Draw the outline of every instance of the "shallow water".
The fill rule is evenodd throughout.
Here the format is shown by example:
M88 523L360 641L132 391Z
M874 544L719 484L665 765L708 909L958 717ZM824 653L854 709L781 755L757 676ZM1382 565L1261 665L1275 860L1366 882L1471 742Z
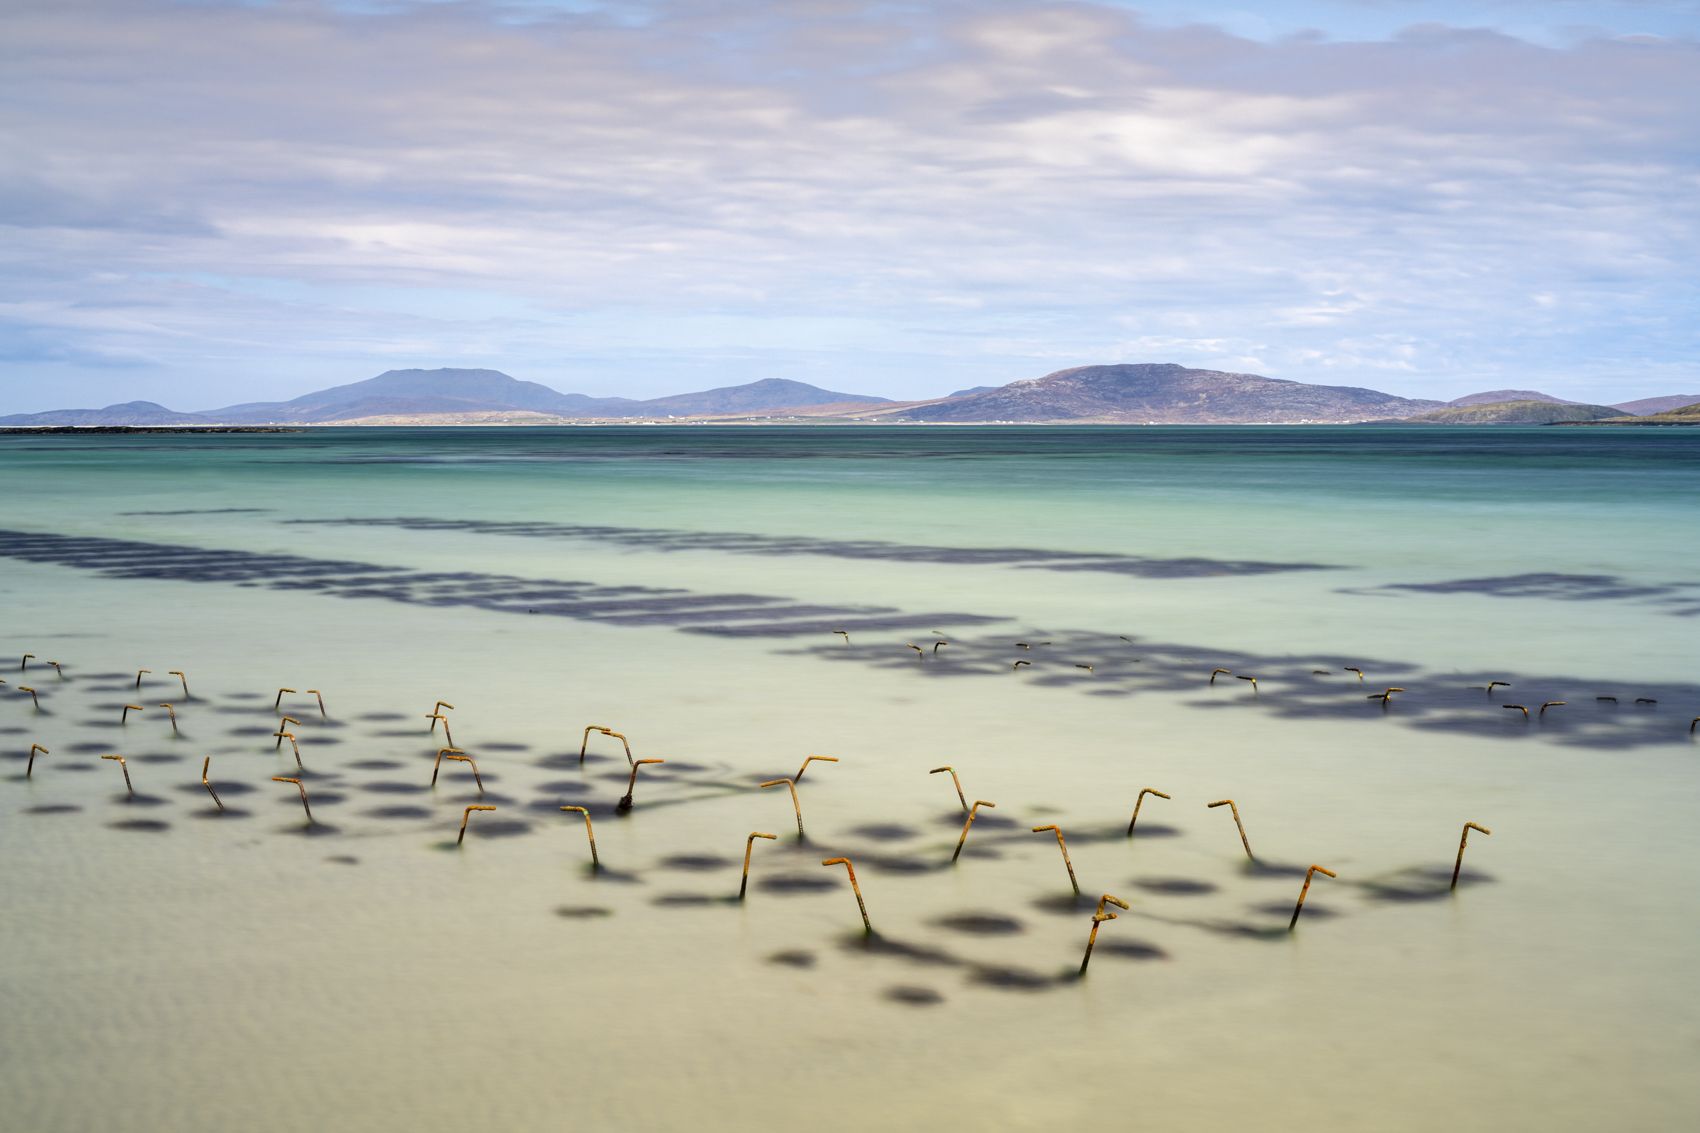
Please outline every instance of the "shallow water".
M316 430L308 434L0 439L1 649L39 655L0 690L0 843L7 869L1 1081L25 1128L550 1127L727 1128L801 1118L824 1130L957 1124L1020 1129L1123 1112L1168 1128L1453 1127L1668 1128L1693 1111L1696 806L1694 647L1700 437L1674 429L824 429L632 428L548 430ZM451 761L431 788L436 699L485 784ZM1076 976L1097 896L1108 891L1132 906L1102 927L1087 978ZM618 741L582 733L593 722L624 732L642 759L631 814L614 812L631 774ZM275 739L274 695L284 686L304 768ZM781 786L809 753L828 754L798 784L806 841ZM953 865L963 818L945 763L982 809ZM876 935L864 931L837 855L853 859ZM1447 887L1464 821L1493 830L1472 835L1458 892ZM1315 880L1295 932L1286 927L1308 864L1338 872ZM590 808L602 869L591 871L582 821L560 805ZM735 900L747 833L778 834L754 844L748 898ZM1073 894L1050 824L1060 824L1085 898ZM1243 851L1222 797L1236 799L1257 862Z

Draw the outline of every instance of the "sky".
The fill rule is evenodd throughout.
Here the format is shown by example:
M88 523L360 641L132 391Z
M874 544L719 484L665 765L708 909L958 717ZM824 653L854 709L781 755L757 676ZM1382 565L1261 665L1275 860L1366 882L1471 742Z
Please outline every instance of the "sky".
M1436 398L1507 387L1602 403L1700 389L1700 0L1316 0L1251 4L952 0L0 0L0 414L145 399L187 411L290 396L404 367L488 367L569 392L644 398L774 377L909 400L1100 362L1168 362Z

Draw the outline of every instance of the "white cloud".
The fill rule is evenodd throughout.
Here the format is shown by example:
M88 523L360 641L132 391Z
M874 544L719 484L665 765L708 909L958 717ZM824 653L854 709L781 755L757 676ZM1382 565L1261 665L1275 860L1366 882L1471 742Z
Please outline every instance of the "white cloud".
M365 377L401 352L421 364L477 359L566 389L643 395L764 376L794 376L917 397L1069 363L1130 359L1264 367L1287 378L1400 375L1397 393L1464 392L1474 384L1593 383L1616 400L1700 380L1695 351L1700 50L1693 41L1584 39L1560 50L1485 31L1424 27L1384 42L1248 41L1208 27L1158 28L1108 4L855 3L684 2L578 13L467 2L355 13L319 4L237 7L19 0L5 18L0 59L0 375L46 374L192 406ZM7 383L7 409L64 403ZM254 389L220 389L243 358ZM106 375L87 359L112 359L144 370ZM487 295L457 314L443 295Z

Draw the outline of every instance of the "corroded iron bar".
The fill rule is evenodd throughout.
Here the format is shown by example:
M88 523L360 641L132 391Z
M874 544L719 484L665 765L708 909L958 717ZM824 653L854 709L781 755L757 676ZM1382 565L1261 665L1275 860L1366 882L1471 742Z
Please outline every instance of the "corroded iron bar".
M577 812L583 816L593 863L593 868L599 867L599 861L590 814L587 808L580 806L563 806L559 809L564 812Z
M457 840L457 846L463 842L470 814L474 811L493 811L497 809L494 805L482 804L468 805L463 812L463 817Z
M871 933L872 929L863 897L859 888L853 865L849 858L839 857L823 860L822 865L828 867L838 864L843 864L847 870L851 886L856 897L861 915L864 922L865 932Z
M482 782L475 761L456 748L442 748L439 752L435 761L431 786L436 785L441 763L446 760L467 762L473 771L479 792L483 793Z
M1235 803L1233 799L1225 799L1207 804L1207 809L1226 805L1230 808L1245 850L1249 859L1255 860Z
M453 742L452 734L449 727L448 718L440 713L428 714L427 718L433 721L430 731L434 734L437 721L441 721L447 742L452 746Z
M591 724L585 727L581 740L580 761L584 761L587 752L588 738L593 732L620 739L629 763L633 762L633 755L627 737L606 725Z
M953 856L952 861L957 861L964 846L967 835L977 815L978 809L983 806L995 809L996 803L984 800L976 800L970 809Z
M949 765L933 769L928 774L935 774L948 771L958 794L962 810L966 812L969 808L965 795L961 787L959 779L953 767Z
M314 821L311 813L306 790L300 779L292 777L272 777L272 781L293 784L298 788L307 818L310 823Z
M1455 890L1458 883L1461 869L1462 859L1470 830L1474 829L1479 831L1483 834L1491 836L1492 831L1474 822L1466 822L1463 827L1454 870L1451 880L1450 889Z
M783 784L787 786L793 803L800 838L804 835L804 827L794 780L789 778L782 778L763 782L759 786L763 789Z
M1079 971L1081 977L1085 974L1094 948L1097 934L1101 924L1118 918L1118 914L1111 912L1103 912L1100 907L1100 912L1094 913L1092 917L1092 925L1088 941Z
M655 758L647 758L634 761L631 767L627 793L618 801L617 808L620 812L629 811L634 804L635 781L640 767L647 764L659 764L664 763L665 759Z
M123 773L128 793L133 796L134 792L132 783L128 774L127 765L123 756L112 754L107 755L102 755L100 758L104 760L112 760L118 763Z
M225 809L219 797L209 781L208 773L210 765L210 756L204 757L201 781L203 786L209 793L222 813Z
M1171 796L1153 788L1143 788L1136 799L1136 805L1133 811L1127 831L1127 836L1132 837L1144 796L1151 794L1169 801Z
M839 762L839 758L817 755L810 755L804 761L794 778L795 781L800 781L809 764L816 761L833 762Z
M1304 882L1289 924L1289 931L1293 930L1302 910L1313 875L1319 872L1332 878L1338 877L1335 872L1319 865L1312 864L1307 871Z
M746 851L743 862L741 882L738 897L740 901L744 899L746 891L754 839L759 838L771 840L776 840L777 836L771 833L757 832L751 832L746 839Z
M1127 902L1117 897L1106 893L1101 896L1096 908L1096 912L1101 913L1105 911L1106 905L1113 904L1125 910L1129 910L1130 906Z
M1066 846L1063 833L1058 825L1052 824L1032 828L1032 832L1053 831L1056 836L1074 892L1078 895L1079 887Z
M282 731L273 734L278 737L278 744L273 748L280 747L283 739L288 739L292 747L292 752L299 768L305 768L301 760L299 748L295 735L292 733Z

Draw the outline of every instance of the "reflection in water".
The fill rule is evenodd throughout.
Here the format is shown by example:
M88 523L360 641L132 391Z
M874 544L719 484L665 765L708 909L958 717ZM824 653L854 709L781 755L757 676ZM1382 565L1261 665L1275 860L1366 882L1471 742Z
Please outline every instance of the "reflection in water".
M1555 714L1541 725L1565 729L1560 742L1586 747L1666 742L1675 733L1669 720L1609 713L1610 697L1647 704L1696 696L1694 685L1668 682L1627 685L1557 676L1463 673L1439 677L1406 660L1355 658L1353 664L1405 689L1396 700L1371 698L1341 664L1150 641L1102 630L1046 634L1044 650L1022 649L1023 670L1011 673L1012 640L972 637L954 629L950 650L916 664L912 653L839 642L793 647L788 654L909 672L926 680L975 677L1068 687L1089 683L1095 695L1128 697L1151 692L1188 693L1203 710L1262 710L1284 718L1380 719L1440 732L1506 735L1507 713L1481 711L1486 701L1474 693L1490 679L1512 679L1522 695L1539 694L1537 700L1587 700L1591 713ZM773 596L695 594L680 590L537 580L467 572L422 572L353 562L0 530L0 555L90 569L110 578L240 583L434 606L464 605L506 613L532 613L634 625L658 625L723 637L830 637L834 628L912 630L918 625L982 626L1008 619L994 615L901 612L888 607L802 607ZM1216 667L1258 674L1252 690L1210 684L1198 655L1207 653Z
M700 627L725 635L752 636L823 633L834 627L861 630L908 627L917 620L973 625L1002 619L963 613L903 614L890 607L798 605L780 597L751 594L700 594L673 588L598 585L588 582L529 579L467 571L426 572L341 560L319 560L297 556L0 530L0 555L91 570L111 579L153 579L260 586L278 590L306 590L349 599L374 599L429 606L469 606L498 612L546 615L628 625Z
M955 547L902 544L888 541L768 536L750 533L693 531L418 517L284 520L287 524L398 528L422 531L448 531L519 537L596 541L661 553L709 550L737 554L771 556L810 556L955 566L1009 566L1026 569L1103 572L1152 579L1202 578L1335 569L1325 564L1210 559L1201 557L1167 558L1012 547Z
M1526 598L1581 602L1617 601L1640 602L1662 608L1673 616L1700 617L1700 582L1673 582L1651 585L1630 583L1618 575L1550 572L1528 572L1522 574L1418 583L1390 583L1367 589L1346 589L1341 592L1386 595L1391 593L1472 594L1500 598Z
M963 913L939 918L932 923L949 930L974 935L1008 935L1024 932L1024 927L1020 921L1014 918L997 914Z

